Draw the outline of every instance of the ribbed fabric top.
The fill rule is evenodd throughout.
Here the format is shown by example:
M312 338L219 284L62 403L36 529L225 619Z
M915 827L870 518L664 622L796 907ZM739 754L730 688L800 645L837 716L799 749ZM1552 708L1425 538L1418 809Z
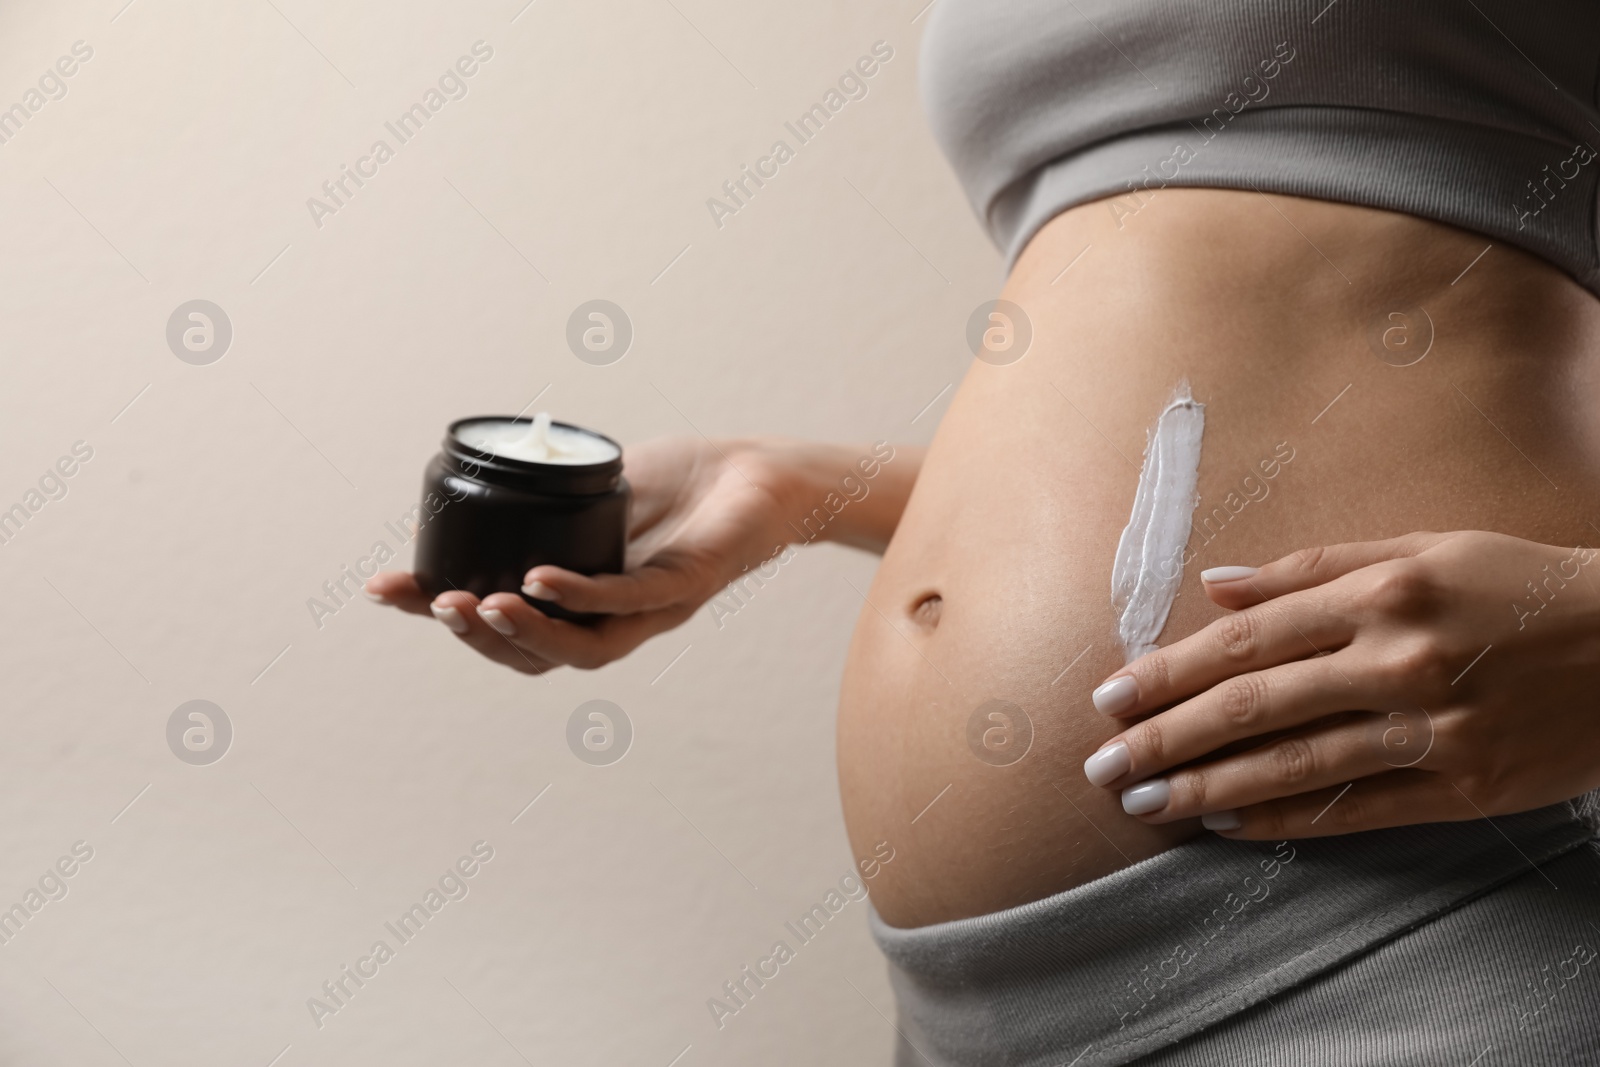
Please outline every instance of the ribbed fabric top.
M1012 262L1039 227L1068 207L1121 194L1122 212L1136 210L1143 191L1168 185L1252 189L1386 208L1475 230L1543 257L1600 293L1596 222L1600 5L1588 0L1331 0L940 0L930 13L923 44L922 91L932 128L994 240Z

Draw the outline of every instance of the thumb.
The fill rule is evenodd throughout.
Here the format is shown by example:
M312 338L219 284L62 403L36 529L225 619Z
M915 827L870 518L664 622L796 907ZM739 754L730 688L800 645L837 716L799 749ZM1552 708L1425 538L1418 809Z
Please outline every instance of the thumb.
M717 584L705 565L683 554L664 552L658 554L641 566L623 573L586 576L549 565L536 567L529 571L523 591L533 597L558 603L569 610L614 615L628 615L661 609L697 598L703 593L714 592Z
M1425 532L1416 532L1392 539L1312 547L1299 550L1258 568L1232 566L1209 568L1200 574L1207 596L1220 606L1236 610L1258 604L1285 594L1318 586L1370 565L1393 559L1414 556L1438 543L1444 535Z

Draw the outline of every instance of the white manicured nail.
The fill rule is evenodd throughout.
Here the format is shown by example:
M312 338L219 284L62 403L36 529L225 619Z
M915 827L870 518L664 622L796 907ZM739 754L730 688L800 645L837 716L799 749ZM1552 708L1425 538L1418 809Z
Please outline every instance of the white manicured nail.
M1102 714L1115 715L1129 710L1138 703L1138 685L1136 679L1129 674L1110 681L1095 689L1092 695L1093 704Z
M1155 779L1128 788L1122 791L1121 798L1124 811L1131 815L1142 815L1157 812L1166 807L1170 798L1170 787L1165 779Z
M1206 583L1222 583L1240 580L1252 577L1258 573L1259 568L1247 566L1222 566L1202 570L1201 575L1202 581Z
M522 592L529 597L550 602L559 602L560 597L557 591L537 580L530 581L522 587Z
M432 615L456 634L464 634L469 630L469 624L457 608L435 604L431 606Z
M492 628L499 633L507 637L514 636L517 631L515 623L500 610L493 608L485 608L480 606L477 610L477 614Z
M1125 742L1118 741L1101 749L1086 759L1083 765L1085 776L1092 785L1103 786L1127 773L1132 765L1129 749Z
M372 590L371 588L364 584L363 587L363 592L366 597L371 600L378 603L388 603L388 599L383 595Z
M1205 828L1214 831L1226 831L1239 829L1242 824L1237 812L1232 810L1225 810L1201 816L1201 822Z

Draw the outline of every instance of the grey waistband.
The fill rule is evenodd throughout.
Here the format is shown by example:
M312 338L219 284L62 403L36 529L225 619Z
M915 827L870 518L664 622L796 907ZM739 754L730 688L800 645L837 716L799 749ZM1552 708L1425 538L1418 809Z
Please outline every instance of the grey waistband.
M1539 978L1538 960L1580 967L1588 977L1584 995L1600 997L1600 965L1551 954L1583 937L1600 946L1600 850L1582 847L1563 891L1538 867L1591 841L1592 831L1569 803L1493 820L1428 825L1277 844L1228 841L1209 834L1086 885L1028 905L975 918L912 929L890 928L872 913L871 930L888 959L899 1004L903 1063L1056 1067L1123 1064L1216 1026L1459 907L1513 882L1530 887L1502 917L1478 915L1489 930L1529 926L1535 932L1506 935L1529 946L1530 983ZM1427 948L1442 989L1459 986L1471 960L1431 941ZM1521 969L1502 974L1505 1027L1517 1029ZM1451 934L1447 923L1429 936L1473 937L1481 954L1483 932ZM1593 1050L1600 1028L1591 1011L1583 1025ZM1269 1058L1241 1055L1216 1062L1279 1062ZM1415 978L1391 977L1417 995Z

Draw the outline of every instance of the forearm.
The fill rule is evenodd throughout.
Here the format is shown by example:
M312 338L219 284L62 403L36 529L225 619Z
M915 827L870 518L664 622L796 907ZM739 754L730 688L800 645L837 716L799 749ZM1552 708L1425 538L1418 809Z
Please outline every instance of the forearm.
M787 489L781 501L785 532L791 543L830 541L882 554L894 532L919 473L926 450L923 446L892 445L884 440L863 446L791 441L781 446L785 459Z

